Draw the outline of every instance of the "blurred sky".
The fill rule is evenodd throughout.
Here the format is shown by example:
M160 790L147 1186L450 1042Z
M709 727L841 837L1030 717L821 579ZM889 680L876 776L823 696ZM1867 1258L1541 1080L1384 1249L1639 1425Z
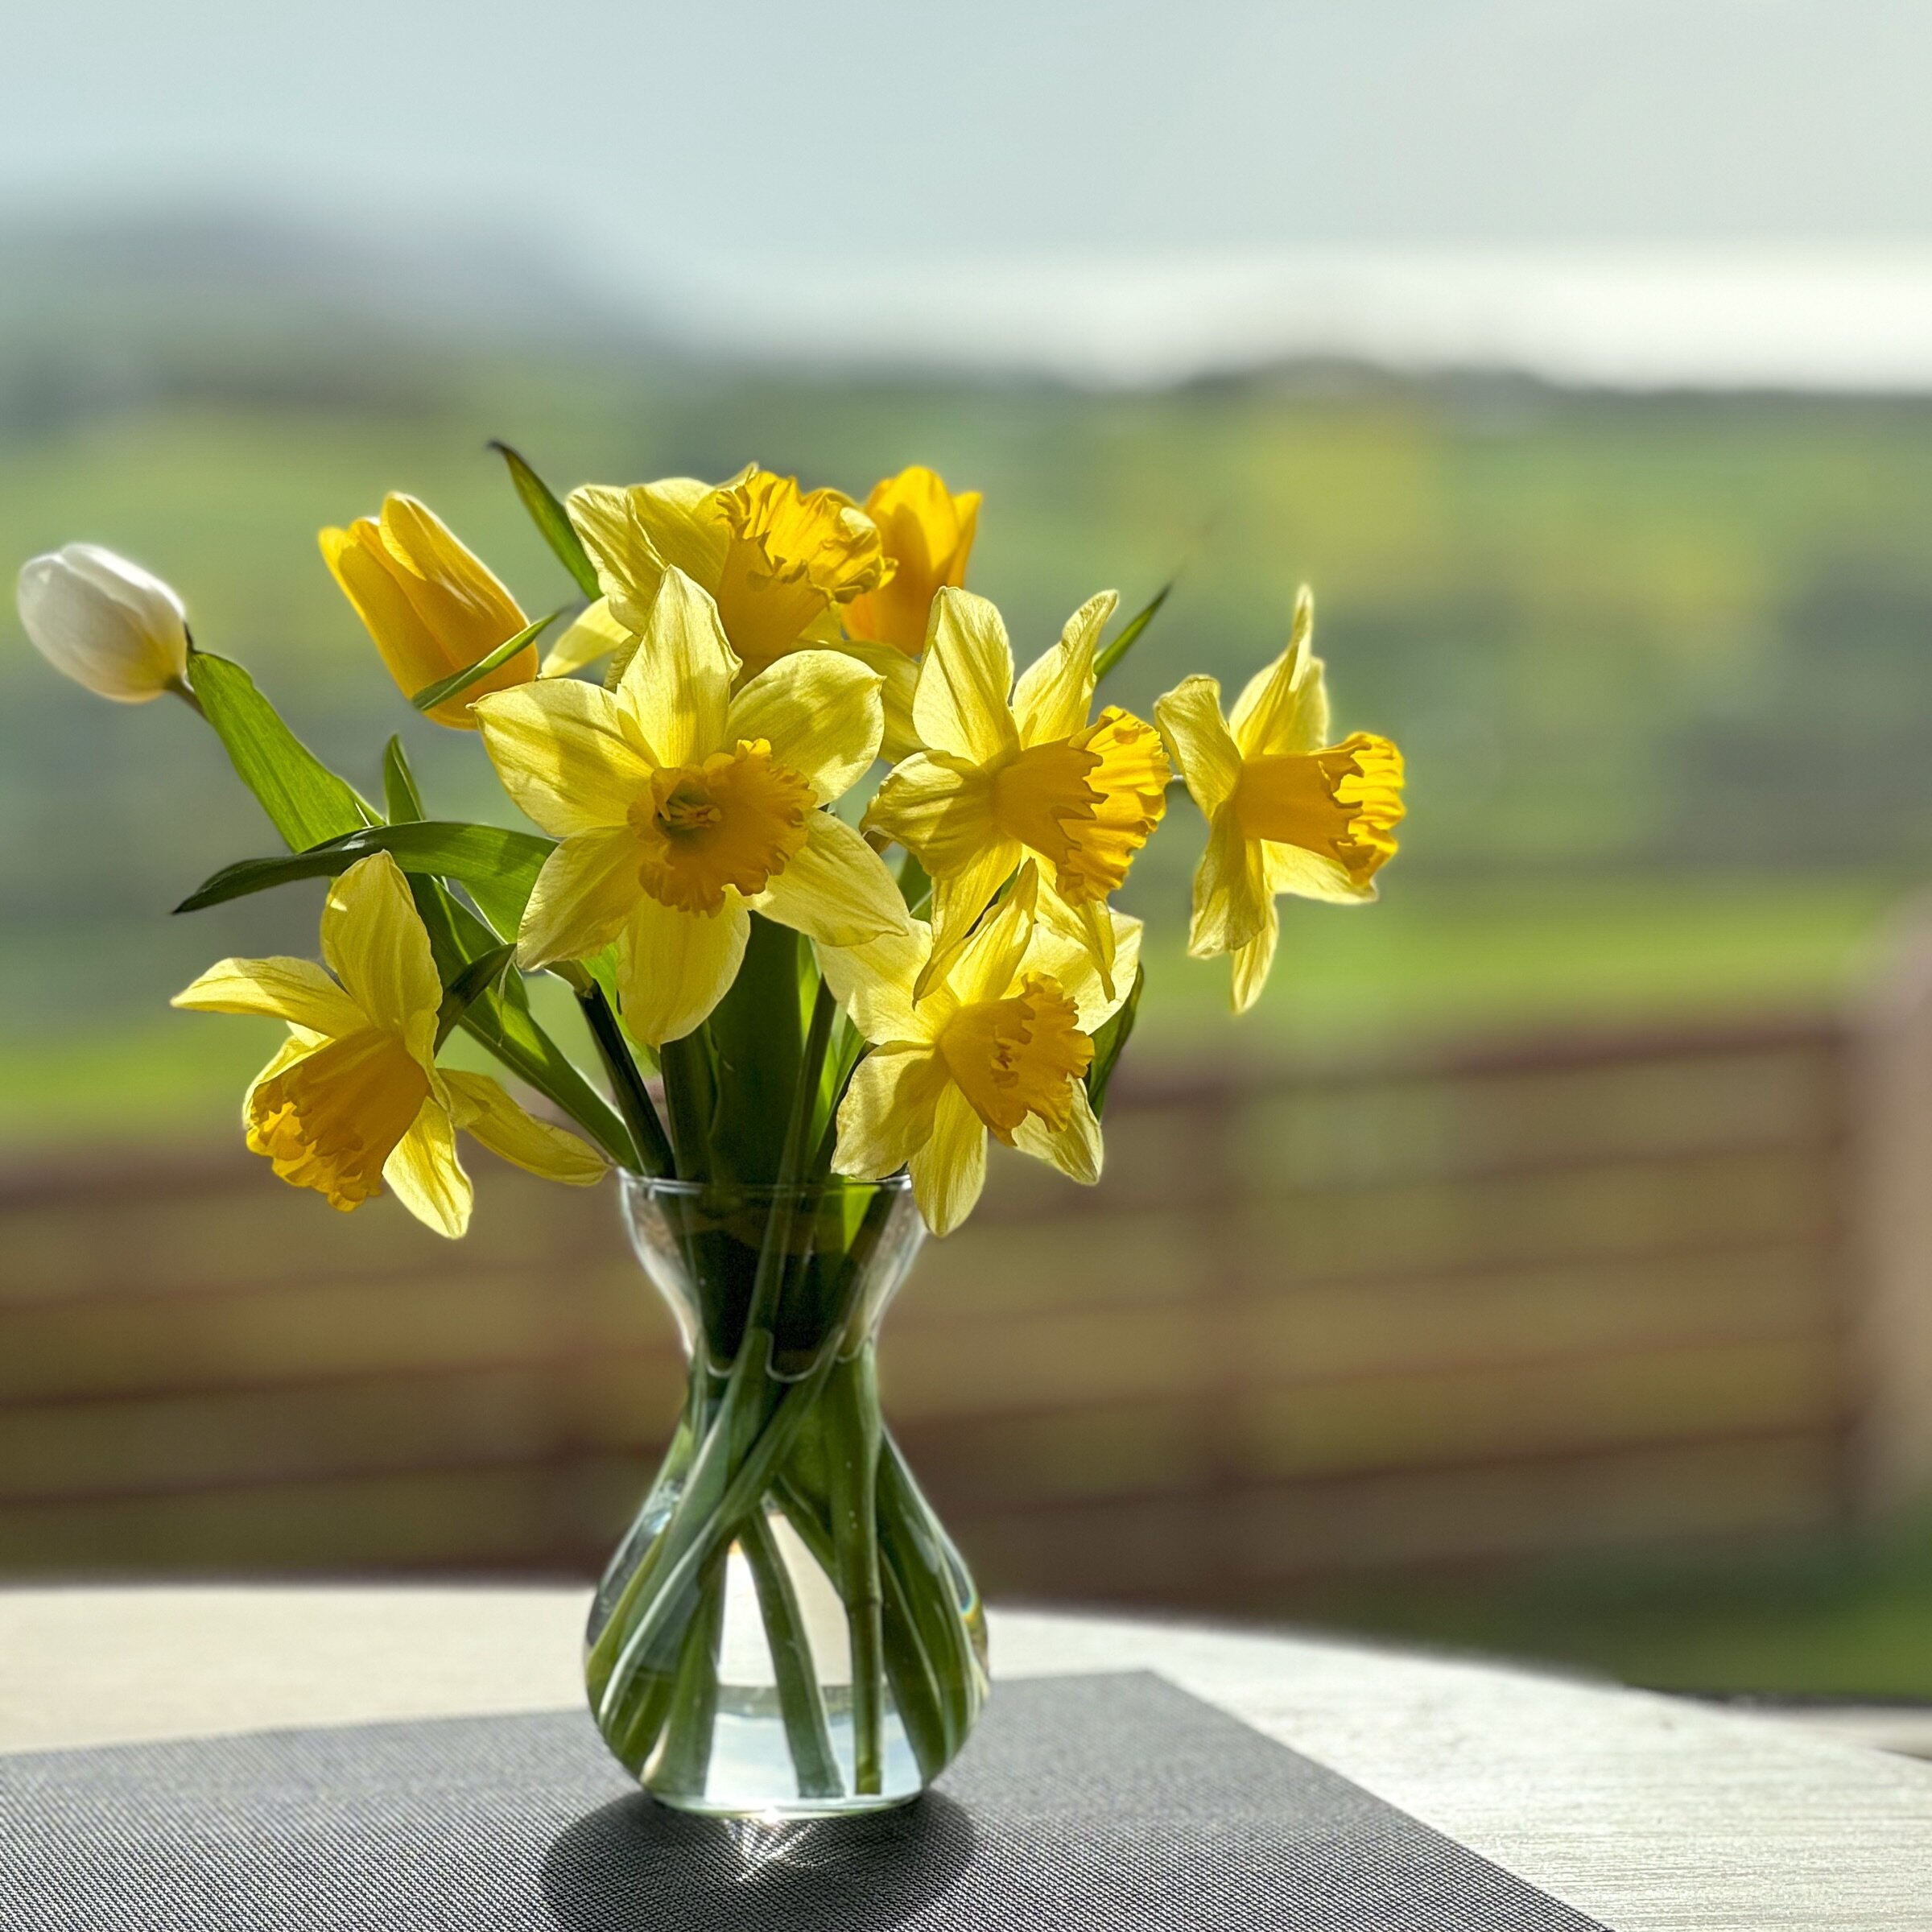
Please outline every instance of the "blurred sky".
M1621 332L1671 332L1673 306L1693 309L1690 329L1748 345L1752 317L1790 334L1782 291L1836 276L1857 283L1796 332L1829 360L1932 365L1932 6L1913 0L1125 0L1107 5L992 0L944 8L883 0L657 7L612 0L391 0L326 9L219 0L70 0L61 7L14 10L0 73L0 218L186 204L347 219L400 233L547 233L596 287L758 331L745 298L766 291L834 349L844 336L867 353L920 334L948 355L984 344L1153 365L1179 341L1198 358L1251 353L1254 337L1412 305L1389 275L1449 252L1480 271L1430 326L1449 343L1537 314L1523 356L1604 307L1633 308ZM1179 320L1141 313L1182 291Z

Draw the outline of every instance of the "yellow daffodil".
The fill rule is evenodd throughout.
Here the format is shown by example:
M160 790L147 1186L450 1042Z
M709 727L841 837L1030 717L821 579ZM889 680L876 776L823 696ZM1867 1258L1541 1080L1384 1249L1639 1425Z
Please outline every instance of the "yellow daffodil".
M511 797L542 828L563 840L539 876L518 936L520 960L529 966L591 956L615 939L621 1013L634 1033L654 1047L700 1025L729 987L745 952L751 909L831 944L852 945L906 927L905 905L885 864L857 832L823 809L863 776L876 757L881 728L880 677L850 658L823 650L791 653L733 691L741 670L712 598L679 569L663 571L654 604L638 616L640 641L613 691L569 679L549 681L489 696L476 707L485 747Z
M1040 858L1052 890L1081 925L1108 990L1117 978L1106 896L1123 884L1133 857L1162 817L1170 768L1154 728L1114 707L1090 723L1096 643L1117 601L1112 592L1094 597L1070 618L1059 640L1014 683L1013 654L1000 613L989 601L948 587L935 595L931 635L914 696L914 722L925 749L898 765L882 785L866 815L868 828L903 844L934 879L935 962L943 965L1029 850Z
M839 646L840 608L886 583L891 572L875 526L850 498L828 488L802 493L796 481L751 467L720 486L679 477L628 489L588 485L572 492L567 505L572 522L597 568L613 619L634 635L641 634L667 571L678 569L713 598L729 643L746 679L757 676L782 656L805 646Z
M321 945L329 969L299 958L224 960L174 998L176 1007L271 1017L287 1022L291 1036L249 1088L243 1108L247 1143L287 1183L320 1191L336 1209L351 1210L389 1185L414 1216L447 1237L466 1232L473 1191L456 1153L455 1131L460 1127L502 1157L539 1175L580 1186L596 1181L605 1170L603 1158L576 1136L530 1118L492 1077L437 1067L435 1051L442 991L426 934L400 869L386 852L353 865L332 885L321 923Z
M980 493L952 494L936 473L916 464L875 485L864 506L877 528L893 575L882 587L852 600L844 613L846 636L860 646L877 647L865 655L886 674L883 755L897 761L921 749L911 716L918 660L926 644L933 598L940 588L963 585L976 533Z
M1374 875L1397 849L1393 830L1402 818L1403 759L1388 738L1357 733L1332 745L1322 663L1311 654L1313 601L1306 588L1298 597L1289 644L1279 658L1251 679L1224 722L1217 680L1193 675L1157 702L1154 712L1191 795L1209 824L1207 848L1195 877L1189 953L1198 959L1232 953L1234 1009L1245 1012L1260 996L1279 936L1276 895L1285 894L1345 903L1375 898Z
M1029 863L1005 902L922 992L931 955L931 931L923 922L852 952L820 948L825 978L873 1049L859 1064L839 1112L835 1169L852 1178L875 1181L907 1166L923 1216L935 1234L946 1235L968 1215L983 1187L989 1133L1089 1185L1100 1176L1101 1136L1083 1082L1093 1056L1092 1035L1121 1002L1104 988L1084 935L1039 909L1037 869ZM1108 912L1121 988L1131 982L1140 946L1140 922Z

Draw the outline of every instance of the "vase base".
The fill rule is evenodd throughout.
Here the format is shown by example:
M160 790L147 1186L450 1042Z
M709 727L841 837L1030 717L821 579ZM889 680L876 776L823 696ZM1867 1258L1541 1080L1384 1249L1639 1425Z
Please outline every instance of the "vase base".
M758 1805L648 1792L654 1802L685 1814L726 1823L773 1828L789 1824L867 1816L900 1809L915 1802L922 1793L915 1790L893 1794L865 1794L824 1799L787 1799Z

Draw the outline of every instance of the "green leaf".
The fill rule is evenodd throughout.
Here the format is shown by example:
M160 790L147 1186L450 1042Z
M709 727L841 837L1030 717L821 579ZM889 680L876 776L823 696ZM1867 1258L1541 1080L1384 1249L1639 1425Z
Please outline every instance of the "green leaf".
M411 699L412 708L426 714L506 664L562 614L561 609L536 620L461 671L416 691Z
M1134 1028L1145 979L1144 970L1137 964L1134 980L1125 1001L1093 1035L1094 1055L1086 1077L1090 1103L1096 1118L1103 1115L1107 1091L1123 1050Z
M1179 580L1179 575L1167 581L1150 601L1096 656L1094 667L1096 684L1118 665L1165 604Z
M361 828L380 824L378 815L347 782L324 766L289 729L242 667L214 654L196 650L189 657L188 678L193 694L225 746L234 769L292 850L300 851Z
M423 820L427 815L400 737L392 735L386 749L383 767L385 802L388 819L391 824Z
M406 873L457 880L467 889L501 939L514 937L539 872L555 847L550 839L492 826L436 821L408 821L388 826L375 825L322 842L290 857L244 861L215 873L175 909L179 913L197 910L295 880L338 875L356 862L379 851L388 851Z
M540 533L587 598L594 600L604 594L594 566L562 503L516 449L500 440L493 440L488 446L502 456L519 496Z
M516 953L514 943L507 943L489 950L461 968L446 987L439 1013L436 1042L439 1048L474 1002L494 986Z
M642 1172L631 1137L617 1113L530 1014L522 981L514 973L477 996L458 1023L511 1071L581 1127L619 1166ZM496 947L497 936L435 877L417 875L409 881L440 976L447 986L471 964Z

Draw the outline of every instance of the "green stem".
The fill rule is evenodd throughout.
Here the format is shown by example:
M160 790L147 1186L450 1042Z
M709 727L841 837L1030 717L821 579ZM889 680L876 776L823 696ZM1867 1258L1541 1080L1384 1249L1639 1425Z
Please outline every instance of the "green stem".
M667 1789L683 1795L701 1796L707 1781L715 1731L719 1692L717 1658L723 1625L725 1560L721 1554L708 1568L701 1583L699 1605L686 1629L664 1728L664 1748L654 1777Z
M709 1124L715 1096L709 1052L704 1027L677 1040L665 1042L659 1052L677 1175L680 1179L703 1181L710 1179Z
M658 1179L671 1174L676 1166L671 1146L617 1020L602 990L592 983L588 991L579 995L580 1005L610 1082L617 1106L650 1175Z
M843 1781L831 1740L816 1673L791 1579L762 1506L748 1519L741 1542L755 1584L773 1663L781 1710L801 1798L836 1798L843 1794Z
M839 1583L850 1635L855 1789L861 1794L882 1790L884 1674L881 1586L877 1505L877 1476L881 1434L869 1346L834 1372L824 1397L828 1480Z

